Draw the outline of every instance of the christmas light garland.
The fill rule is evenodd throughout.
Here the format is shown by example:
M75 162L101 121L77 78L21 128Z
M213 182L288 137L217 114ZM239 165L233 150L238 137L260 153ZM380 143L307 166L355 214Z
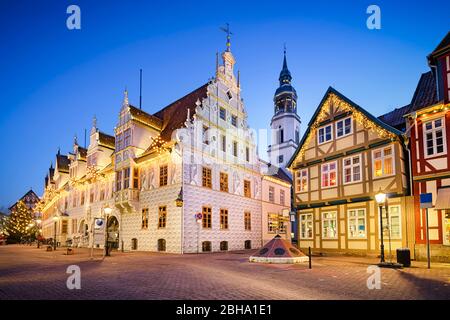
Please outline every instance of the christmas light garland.
M356 121L358 123L364 127L364 129L371 130L375 131L380 137L384 138L388 138L395 139L397 135L383 128L378 126L363 113L355 108L349 102L344 101L335 94L331 93L323 104L323 105L319 113L314 122L310 127L310 132L306 138L299 152L299 157L303 158L306 148L314 137L316 136L316 132L319 127L321 122L328 116L328 112L327 112L330 108L332 106L346 112L351 112L353 117Z

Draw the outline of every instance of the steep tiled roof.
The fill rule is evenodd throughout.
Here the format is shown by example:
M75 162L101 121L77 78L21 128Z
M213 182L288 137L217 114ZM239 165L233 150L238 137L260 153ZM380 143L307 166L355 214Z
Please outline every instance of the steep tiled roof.
M450 32L448 32L446 36L444 38L439 44L433 51L431 54L433 56L437 55L449 47L450 47Z
M80 154L81 159L84 159L85 160L87 156L87 149L82 147L78 146L78 151Z
M410 104L407 105L393 110L392 111L378 117L378 119L379 119L385 123L401 131L405 131L406 127L406 123L405 120L404 115L409 113L410 108Z
M276 171L275 173L271 175L267 175L281 180L286 182L290 184L292 184L292 179L290 173L284 168L282 168L276 167L270 164L267 165L270 167L275 167L270 169L271 172Z
M423 108L430 106L437 103L437 93L436 82L434 77L432 71L422 74L420 78L419 82L417 86L411 102L411 107L409 111L410 112L416 111Z
M99 142L98 140L99 145L114 149L115 147L115 137L99 131L98 133L99 135Z
M191 119L195 112L195 102L198 100L202 101L202 99L207 97L207 88L208 84L201 85L202 86L176 101L167 106L154 114L155 117L161 119L162 126L162 130L160 135L162 139L169 142L173 131L179 128L183 127L187 117L188 109L190 110L190 115Z
M144 124L155 128L160 129L162 124L161 119L158 118L143 111L142 110L131 105L129 105L129 108L132 119L133 119L140 122Z
M68 173L69 171L69 166L70 162L69 158L65 155L58 154L56 155L57 167L59 172L64 172Z

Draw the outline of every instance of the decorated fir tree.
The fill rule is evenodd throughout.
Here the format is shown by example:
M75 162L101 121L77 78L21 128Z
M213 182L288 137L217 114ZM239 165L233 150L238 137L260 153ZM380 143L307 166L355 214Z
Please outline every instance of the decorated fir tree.
M8 242L19 242L22 240L27 240L33 237L33 232L34 228L30 227L30 224L33 223L33 218L31 210L28 208L22 200L20 200L11 212L8 221L6 229L8 236Z

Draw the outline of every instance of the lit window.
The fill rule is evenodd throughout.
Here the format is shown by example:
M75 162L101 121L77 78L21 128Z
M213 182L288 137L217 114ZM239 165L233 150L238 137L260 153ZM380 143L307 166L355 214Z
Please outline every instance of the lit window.
M349 157L343 159L344 182L345 184L348 183L357 182L361 181L361 157L362 156L358 155L356 156Z
M336 122L336 135L338 138L341 137L348 135L352 132L352 118L350 117L343 119Z
M424 123L424 139L426 151L426 155L429 156L438 155L442 154L446 152L445 141L445 133L443 117L435 120Z
M227 192L228 192L228 174L226 173L221 172L220 175L220 191Z
M389 206L388 209L388 214L389 222L386 218L386 214L383 214L383 235L386 240L389 236L389 231L391 239L401 239L401 219L400 208L399 204L394 206Z
M388 147L379 149L373 151L373 157L374 177L380 177L393 175L395 171L394 167L393 146Z
M332 140L332 126L331 124L320 128L319 127L318 134L318 143L321 144Z
M277 232L279 225L278 227L279 219L278 214L274 213L268 213L268 231L269 233L273 233Z
M210 229L212 226L211 208L209 207L203 207L202 210L202 227L208 229Z
M299 215L300 225L300 238L303 239L312 239L313 237L313 217L312 213L307 213L309 214L301 214Z
M249 212L244 212L244 227L246 231L247 229L247 231L251 230L251 213Z
M335 212L324 212L322 215L322 237L325 238L332 239L337 238L337 213Z
M337 166L336 162L330 162L332 163L323 164L322 167L322 188L332 187L337 185Z
M296 190L298 192L304 192L308 190L308 171L307 169L303 169L296 172L296 182L295 180Z
M164 166L160 166L160 175L159 179L160 181L159 185L162 186L166 186L168 183L168 165L162 165Z
M251 196L251 185L249 180L244 180L244 196L250 198Z
M348 210L348 226L349 230L348 234L349 238L366 238L366 214L365 209L355 209L353 210Z
M209 168L203 167L202 172L202 183L203 187L212 188L212 182L211 173L211 169Z
M141 228L143 229L147 229L148 227L148 212L149 214L148 208L144 208L143 210L142 208L142 217Z
M158 212L158 228L164 228L166 227L167 215L167 207L165 206L160 206Z
M220 229L228 229L228 210L226 209L220 209Z

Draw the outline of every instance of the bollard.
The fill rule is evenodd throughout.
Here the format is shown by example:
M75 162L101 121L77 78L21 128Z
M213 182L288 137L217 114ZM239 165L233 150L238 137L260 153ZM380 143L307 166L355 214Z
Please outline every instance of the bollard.
M312 269L311 258L311 247L308 248L309 263L309 269Z

